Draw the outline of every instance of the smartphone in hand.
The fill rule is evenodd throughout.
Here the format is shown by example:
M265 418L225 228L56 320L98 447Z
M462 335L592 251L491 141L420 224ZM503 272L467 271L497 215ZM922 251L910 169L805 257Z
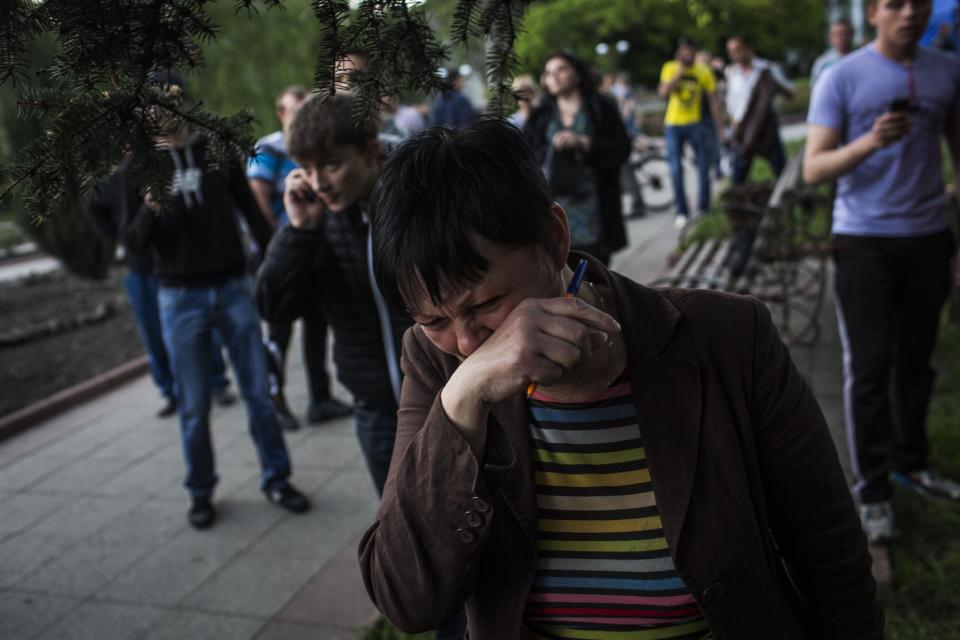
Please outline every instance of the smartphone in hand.
M889 104L888 111L896 113L899 112L911 112L916 110L916 107L911 99L902 97L892 100Z

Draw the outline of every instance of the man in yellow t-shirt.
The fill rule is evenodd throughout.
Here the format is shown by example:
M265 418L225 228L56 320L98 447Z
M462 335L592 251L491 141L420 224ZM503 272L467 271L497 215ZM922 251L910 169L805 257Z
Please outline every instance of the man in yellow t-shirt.
M684 186L682 158L684 145L689 143L694 150L698 169L699 181L699 214L709 210L710 198L709 162L701 111L705 94L716 122L721 123L719 105L716 99L716 81L710 69L703 65L695 64L696 44L692 39L680 38L675 59L667 62L662 68L658 93L662 98L669 100L664 123L667 152L676 199L677 215L677 227L685 226L690 214Z

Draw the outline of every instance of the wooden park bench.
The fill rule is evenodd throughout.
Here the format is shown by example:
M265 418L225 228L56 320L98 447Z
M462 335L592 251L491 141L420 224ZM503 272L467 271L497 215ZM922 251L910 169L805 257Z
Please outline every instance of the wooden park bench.
M695 220L680 234L683 250L666 275L654 282L652 286L664 286L721 290L755 296L767 304L785 342L795 345L812 345L819 338L821 309L826 286L829 227L827 195L801 185L802 148L789 162L771 190L759 190L766 202L724 202L723 209L732 233L702 233L704 226L721 227L714 213Z

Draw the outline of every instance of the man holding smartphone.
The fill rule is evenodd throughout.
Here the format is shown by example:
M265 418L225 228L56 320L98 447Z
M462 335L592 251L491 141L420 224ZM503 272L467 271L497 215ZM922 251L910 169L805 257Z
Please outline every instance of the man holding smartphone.
M810 129L805 152L804 177L810 183L838 180L833 217L835 280L839 326L844 352L844 385L846 426L861 522L870 541L885 542L897 535L890 499L892 479L922 495L960 500L960 484L940 476L929 468L926 417L934 376L929 360L936 341L939 316L951 282L950 260L954 250L942 179L941 137L946 136L956 176L960 176L960 58L916 46L931 13L931 0L876 0L868 3L868 19L877 31L877 39L829 69L816 86L809 113Z

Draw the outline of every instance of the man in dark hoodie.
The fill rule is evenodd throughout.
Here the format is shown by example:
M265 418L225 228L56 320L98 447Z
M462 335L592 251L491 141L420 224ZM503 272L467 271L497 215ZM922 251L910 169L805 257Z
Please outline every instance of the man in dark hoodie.
M210 340L215 328L224 338L247 409L249 428L262 469L261 487L268 500L296 513L309 510L309 501L289 483L290 462L280 425L268 389L268 368L262 342L260 320L253 305L243 243L236 211L240 211L257 243L266 247L272 231L252 195L239 162L218 170L206 166L206 140L173 123L157 147L169 153L175 168L169 201L163 210L150 192L123 227L124 242L135 251L153 249L159 285L159 304L164 341L171 360L180 395L179 410L187 473L185 484L192 498L187 520L196 528L210 527L216 516L210 499L217 480L209 430L210 389ZM182 79L173 73L156 73L153 80L185 98Z
M153 271L153 257L150 251L139 253L124 246L124 261L129 270L122 280L136 321L139 335L147 353L150 373L165 402L157 412L157 417L164 418L174 415L177 410L176 390L167 352L163 342L158 303L158 283ZM86 203L87 214L97 230L112 240L118 240L123 211L137 209L142 203L142 195L138 189L129 184L127 177L128 164L125 160L111 176L101 181L96 192ZM211 350L211 383L214 401L221 406L228 406L236 402L236 396L230 391L219 333L214 332Z

